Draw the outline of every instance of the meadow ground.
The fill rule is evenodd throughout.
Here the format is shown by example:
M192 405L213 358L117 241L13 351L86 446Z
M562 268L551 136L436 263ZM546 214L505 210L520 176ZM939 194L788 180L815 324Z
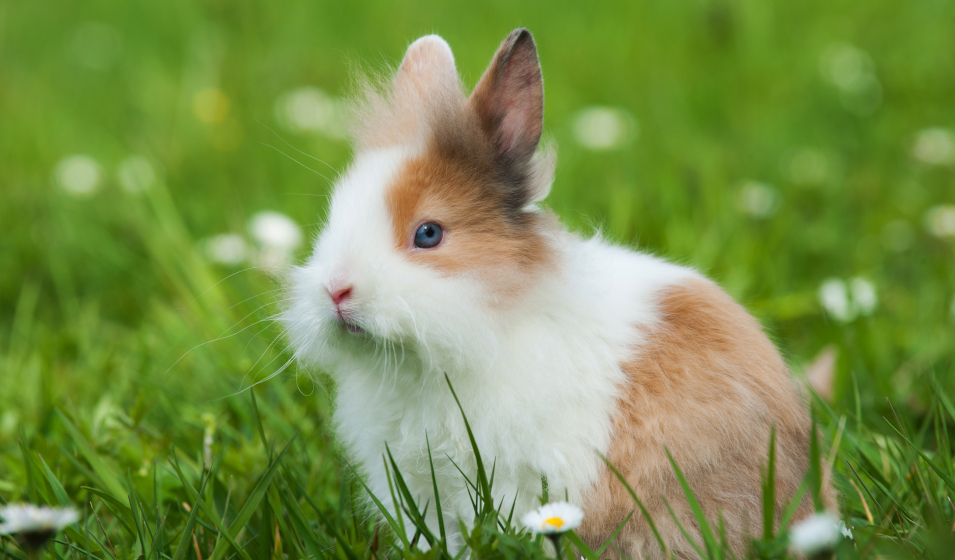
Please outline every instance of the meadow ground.
M840 556L946 557L953 551L955 459L947 434L955 423L955 8L951 1L614 2L591 6L567 1L468 4L415 2L72 2L0 3L0 502L73 503L82 517L49 552L59 558L157 558L306 556L399 556L396 537L351 514L352 497L362 491L350 477L328 429L330 386L291 365L278 328L269 320L279 302L281 267L302 258L324 215L331 179L350 157L340 118L353 67L395 65L410 40L437 31L451 43L466 82L472 86L506 32L526 25L537 38L546 86L546 135L559 146L559 168L549 204L570 228L588 234L599 226L607 237L702 269L747 306L765 325L798 375L827 347L836 352L831 396L813 400L855 545L840 547ZM471 541L482 556L541 555L538 543L490 520ZM778 553L779 539L770 534L753 552L766 558ZM10 539L3 539L1 557L26 557Z

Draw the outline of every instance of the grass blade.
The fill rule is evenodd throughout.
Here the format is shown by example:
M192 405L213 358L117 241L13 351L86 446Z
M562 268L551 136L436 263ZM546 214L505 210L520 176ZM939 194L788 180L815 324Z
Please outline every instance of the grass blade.
M720 553L721 550L703 511L691 488L682 472L670 453L668 449L665 449L666 454L672 466L685 495L696 520L705 545L711 559L722 555Z
M63 507L71 507L71 502L64 488L45 461L42 456L38 455L37 456L43 468L46 480L52 490L55 497L59 505Z
M407 540L407 536L403 529L403 525L399 524L383 504L365 483L355 469L351 467L356 479L364 489L383 515L393 530L398 536L407 551L410 547L409 543Z
M595 553L599 557L612 543L626 524L631 518L636 510L631 510L631 511L622 522L618 526L608 539L601 546Z
M609 461L605 456L601 455L600 456L611 471L623 485L636 505L637 505L648 524L659 546L665 557L670 558L670 554L667 546L648 511L642 502L637 496L635 492L626 480L621 474Z
M599 560L599 554L595 552L573 531L569 531L562 534L562 538L565 538L570 541L587 560Z
M199 509L198 505L193 507L189 515L178 545L175 550L174 560L180 560L186 552L188 548L198 517ZM200 484L199 495L204 491L205 486L208 482L208 478L204 477Z
M436 539L428 527L425 520L425 514L419 511L413 495L407 485L390 450L389 446L385 444L387 456L391 464L395 484L404 501L408 504L404 509L415 526L418 532L422 534L431 546L434 546Z
M263 498L269 486L283 459L297 438L297 433L274 458L249 495L245 503L236 516L236 518L226 531L220 533L229 539L225 542L221 541L217 543L209 560L221 560L228 549L228 545L236 546L231 540L237 537L251 517ZM245 554L243 550L237 549L240 553Z
M442 547L446 547L447 540L446 531L440 497L434 466L432 453L431 451L429 438L426 433L426 441L429 458L429 463L433 486L433 490L435 501L436 512L439 528L440 542L442 543Z
M770 432L770 442L769 447L768 462L764 476L763 485L763 538L766 542L773 540L775 520L775 471L776 431L774 425Z
M477 469L477 476L480 487L478 498L483 501L483 505L480 518L483 520L485 517L493 512L493 497L491 493L491 487L475 437L468 421L464 410L447 374L445 374L445 379L462 416L465 425L475 458Z
M100 457L93 447L82 434L59 409L55 409L56 413L72 439L74 444L90 465L106 491L110 493L116 500L122 502L127 498L124 486L120 480Z

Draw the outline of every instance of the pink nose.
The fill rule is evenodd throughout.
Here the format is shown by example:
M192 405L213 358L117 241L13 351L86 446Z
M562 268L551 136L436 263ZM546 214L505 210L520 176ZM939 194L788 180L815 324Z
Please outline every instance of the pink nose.
M336 306L339 306L352 295L352 286L348 286L333 292L330 291L329 294L331 299Z

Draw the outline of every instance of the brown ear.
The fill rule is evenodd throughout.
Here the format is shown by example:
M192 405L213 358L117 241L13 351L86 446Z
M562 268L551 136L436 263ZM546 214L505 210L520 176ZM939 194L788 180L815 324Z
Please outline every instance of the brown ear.
M543 123L543 84L541 70L536 48L532 35L528 30L522 28L512 31L501 45L468 101L479 118L480 126L497 147L497 155L512 161L526 161L534 154L542 133Z
M439 92L452 91L457 88L458 81L453 54L448 44L438 35L429 35L418 39L409 46L396 75L396 93L400 102L415 101Z

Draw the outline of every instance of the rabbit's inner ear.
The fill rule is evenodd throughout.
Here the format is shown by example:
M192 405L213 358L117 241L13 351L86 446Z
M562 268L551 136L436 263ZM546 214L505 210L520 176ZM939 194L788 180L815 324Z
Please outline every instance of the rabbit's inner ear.
M485 133L496 145L498 155L512 161L526 161L532 157L541 137L543 125L543 81L536 48L532 35L525 29L516 29L505 39L471 96L469 102L478 117L481 126Z
M399 101L417 103L443 92L451 92L458 89L458 79L453 54L448 44L438 35L429 35L419 39L410 45L398 70L395 80L396 93Z

